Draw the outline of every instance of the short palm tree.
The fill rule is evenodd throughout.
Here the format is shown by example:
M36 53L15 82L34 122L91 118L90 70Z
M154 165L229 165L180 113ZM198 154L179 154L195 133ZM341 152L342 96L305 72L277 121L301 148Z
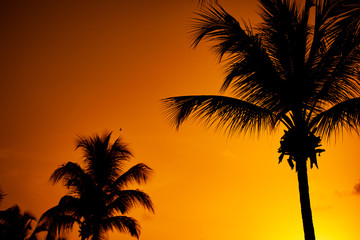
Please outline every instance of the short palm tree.
M178 128L188 118L198 119L206 126L214 126L227 132L231 135L241 133L277 129L284 126L285 133L280 142L279 163L286 154L289 165L296 170L298 178L303 226L306 240L315 239L310 203L307 172L307 160L317 167L317 154L323 151L320 147L321 137L328 137L343 128L358 131L360 116L360 85L359 80L360 54L360 2L356 0L307 0L301 3L289 0L259 0L262 22L255 27L245 23L241 24L218 4L209 5L199 10L195 19L192 32L194 48L204 40L210 42L215 53L224 64L226 72L221 92L232 89L229 95L203 95L171 97L162 100L169 121ZM309 20L310 12L314 13L313 21Z
M32 223L37 220L35 218L31 213L27 212L21 213L19 206L15 205L15 206L9 208L3 211L0 211L0 239L9 240L37 240L36 234L41 231L41 228L35 228L33 231Z
M138 238L140 233L140 225L135 219L125 215L135 206L140 205L153 212L153 204L149 196L141 190L133 190L127 189L128 185L134 183L141 184L147 181L153 169L142 163L137 164L125 171L125 163L129 160L132 155L126 144L123 143L121 138L117 138L113 143L110 144L111 132L100 135L95 135L92 137L79 137L77 140L77 147L83 151L84 162L83 166L73 162L69 162L61 166L54 171L50 179L55 183L62 180L65 187L69 190L68 194L62 197L58 205L50 209L44 213L40 220L40 224L46 227L48 231L48 239L52 239L63 231L70 230L74 224L79 224L79 235L82 240L87 239L97 240L100 239L106 239L106 232L115 229L127 233Z

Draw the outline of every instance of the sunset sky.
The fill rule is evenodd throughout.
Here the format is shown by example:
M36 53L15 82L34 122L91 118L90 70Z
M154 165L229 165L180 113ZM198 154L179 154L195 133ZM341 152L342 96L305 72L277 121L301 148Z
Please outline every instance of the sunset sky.
M75 151L75 139L77 135L87 136L107 130L112 131L114 137L122 136L134 154L130 166L142 161L155 170L148 185L133 187L142 189L151 196L155 205L155 215L139 208L131 214L140 221L142 228L141 240L303 240L303 235L296 173L286 163L278 165L279 140L283 131L257 136L238 136L230 138L220 132L206 130L196 123L188 122L177 131L168 125L162 110L160 100L170 96L197 94L217 94L222 82L223 70L205 43L195 50L190 48L189 26L198 6L196 0L2 0L0 5L0 189L7 194L0 206L1 211L16 204L39 218L44 211L55 205L66 190L59 184L54 186L48 180L52 172L60 165L68 161L80 162L82 153ZM355 192L355 186L360 184L360 140L358 135L345 133L322 143L326 150L319 159L319 169L309 170L310 197L317 240L360 240L360 192ZM259 22L257 2L253 0L220 0L221 5L236 18L255 23ZM135 239L124 234L113 233L110 239Z

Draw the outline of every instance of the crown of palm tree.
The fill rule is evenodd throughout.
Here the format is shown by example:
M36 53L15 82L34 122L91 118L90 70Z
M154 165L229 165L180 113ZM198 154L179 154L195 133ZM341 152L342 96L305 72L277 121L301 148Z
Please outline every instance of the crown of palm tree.
M262 22L255 27L244 23L242 25L218 4L209 5L199 10L192 29L193 47L197 47L201 41L209 41L212 45L212 49L225 66L225 78L220 92L223 93L230 90L230 95L208 95L171 97L163 100L169 121L177 127L190 117L200 120L207 126L215 125L216 129L222 129L231 134L275 129L282 123L287 129L295 129L328 137L342 128L358 130L360 111L360 85L358 80L360 57L359 51L360 39L359 32L360 18L359 1L351 0L333 0L315 1L307 0L303 8L299 8L300 2L285 0L260 0ZM314 23L309 21L310 8L315 7Z

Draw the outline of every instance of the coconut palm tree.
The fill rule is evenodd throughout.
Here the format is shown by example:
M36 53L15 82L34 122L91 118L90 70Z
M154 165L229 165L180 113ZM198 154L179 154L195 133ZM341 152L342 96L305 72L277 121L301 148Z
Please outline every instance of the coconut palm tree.
M116 139L113 143L110 144L111 132L100 135L95 135L92 137L79 137L77 140L77 148L81 149L83 153L83 166L73 162L68 162L62 165L54 171L50 178L54 184L62 180L65 187L69 190L68 194L62 197L57 205L44 213L40 220L41 224L45 226L48 230L48 234L47 239L51 239L58 235L64 231L71 230L74 224L79 224L79 235L82 240L87 239L97 240L100 239L106 239L106 232L110 230L116 229L121 232L127 233L138 238L140 233L140 226L136 219L126 216L132 208L140 205L154 213L153 204L149 196L141 190L135 190L127 189L128 185L135 183L139 184L146 183L152 171L148 166L142 163L137 164L125 171L125 163L129 161L132 155L126 144L125 145L120 137Z
M289 165L297 171L303 226L306 240L315 239L310 203L307 170L307 161L311 168L317 165L317 154L325 150L320 148L321 137L327 138L343 129L358 131L360 112L360 86L359 79L360 53L360 3L356 0L307 0L301 3L289 0L259 0L262 22L254 27L250 24L240 23L218 4L208 5L198 11L191 33L193 37L192 47L197 47L200 42L207 40L225 68L225 78L219 95L203 95L171 97L162 100L168 120L177 128L188 118L197 119L206 126L213 126L232 135L242 133L264 131L284 128L285 132L280 142L279 155L279 163L286 154ZM313 18L309 18L310 12L314 14ZM229 89L231 90L229 94L223 94Z
M31 213L27 212L21 213L19 206L15 205L15 206L9 208L3 211L0 211L0 239L8 240L37 240L36 234L43 230L40 228L35 228L33 231L32 223L37 220L35 218Z

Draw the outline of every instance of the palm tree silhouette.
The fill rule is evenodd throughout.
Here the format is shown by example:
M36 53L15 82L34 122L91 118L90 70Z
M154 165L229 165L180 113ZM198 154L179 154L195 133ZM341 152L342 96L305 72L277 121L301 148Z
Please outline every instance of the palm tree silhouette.
M19 206L15 205L15 206L9 208L3 211L0 211L0 239L9 240L38 240L36 234L44 230L41 228L35 228L33 231L32 225L33 221L36 221L35 217L31 213L27 212L21 213Z
M131 190L127 189L128 185L134 183L140 184L146 183L153 170L141 162L124 171L125 163L129 160L132 155L126 144L125 145L120 137L116 139L113 143L110 144L111 132L100 135L95 135L92 137L79 137L77 140L77 147L83 151L83 166L73 162L68 162L55 170L51 176L51 180L56 183L62 180L65 187L69 190L68 194L61 198L58 205L46 211L41 217L40 223L48 229L48 234L47 239L51 239L60 234L61 232L71 230L75 223L79 225L79 235L82 240L87 239L97 240L100 239L106 239L106 232L110 230L116 229L121 232L127 233L138 238L140 234L140 225L133 217L126 216L132 208L140 205L154 213L153 204L149 196L141 190Z
M279 148L279 163L287 154L290 167L295 167L298 178L301 209L305 239L310 240L315 239L310 203L307 170L307 159L310 159L310 167L317 166L317 154L325 150L320 148L321 137L327 137L343 129L358 131L360 112L360 87L359 78L360 57L359 53L360 41L360 3L356 0L320 0L316 1L306 0L302 8L299 3L286 0L259 0L261 10L260 14L262 21L256 28L246 23L241 24L218 4L208 5L198 11L191 33L193 37L192 47L196 48L201 41L209 41L220 62L224 63L226 73L221 92L231 89L230 96L220 95L203 95L170 97L162 100L169 122L177 128L187 119L191 117L198 120L207 127L211 126L224 131L231 135L243 133L278 129L281 125L286 129ZM314 9L314 22L309 21L310 9Z

